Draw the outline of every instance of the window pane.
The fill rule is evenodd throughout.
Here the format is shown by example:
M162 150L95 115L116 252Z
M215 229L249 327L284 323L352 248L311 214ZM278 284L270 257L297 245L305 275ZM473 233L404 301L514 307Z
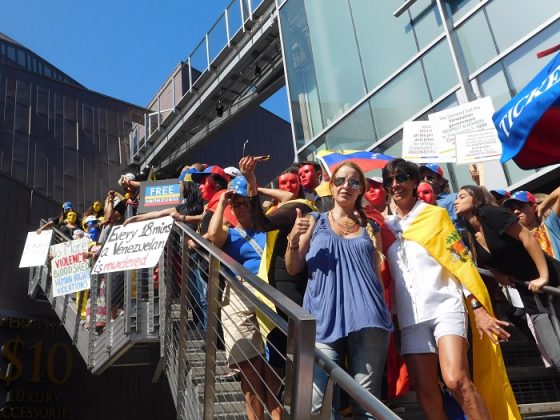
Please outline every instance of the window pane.
M460 49L459 53L462 53L465 59L469 73L471 73L496 56L497 54L486 19L483 12L479 11L476 15L472 16L471 18L458 28L457 33L460 45Z
M400 125L425 106L431 102L420 63L415 63L371 98L370 101L372 107L377 134L378 138L381 138L395 128Z
M21 50L18 50L17 53L18 61L18 65L24 67L26 66L26 62L25 51Z
M444 39L422 57L428 81L428 85L433 99L436 99L454 86L458 84L458 82L449 47L448 42Z
M16 51L14 47L9 45L7 47L7 55L9 59L15 62L16 60Z
M311 50L317 83L322 115L326 127L355 103L359 99L365 95L366 90L358 53L356 40L348 3L340 0L323 0L319 2L315 0L306 0L305 7L309 28L309 36L311 43Z
M560 12L560 1L542 0L494 0L486 6L487 13L498 48L502 51L509 47L538 26L551 17Z
M392 13L402 4L402 0L386 0L373 2L369 0L351 0L350 4L358 41L360 54L366 79L368 90L371 90L395 71L418 52L408 14L404 14L397 18L393 17Z
M497 63L478 77L479 88L483 96L490 96L492 100L495 109L498 110L512 98L507 83L506 78L502 70L502 63Z
M413 27L415 32L420 49L422 49L439 35L443 33L442 21L434 0L422 0L420 1L416 1L409 9Z
M381 153L386 154L395 158L402 157L402 130L401 130L395 134L381 144L378 150Z
M326 145L328 149L357 150L361 150L366 149L373 144L375 137L371 112L368 101L362 105L326 134Z
M480 0L444 0L444 4L448 12L452 17L454 22L458 20L473 8L476 4L480 2Z
M533 170L525 170L521 169L516 165L514 161L510 160L504 164L505 168L506 168L510 178L510 185L520 181L529 176L534 174L537 171Z

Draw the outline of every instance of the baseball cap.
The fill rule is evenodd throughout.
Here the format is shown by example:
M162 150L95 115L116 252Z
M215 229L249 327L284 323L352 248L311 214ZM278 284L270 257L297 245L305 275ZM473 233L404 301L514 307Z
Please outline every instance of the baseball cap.
M441 167L438 165L434 163L426 163L421 165L420 164L420 169L425 168L441 176L442 177L444 177L444 173Z
M502 198L507 197L507 198L511 197L511 193L504 189L494 189L489 192L496 198Z
M376 176L374 177L367 177L366 180L368 180L381 184L383 184L383 178L381 177Z
M234 177L241 175L241 171L237 168L233 166L229 166L231 167L226 167L224 170L224 172L233 178Z
M122 175L127 178L128 178L133 181L134 179L135 181L136 177L135 175L131 173L126 173L128 174Z
M192 181L192 174L198 171L194 168L186 168L182 170L179 176L179 181Z
M231 178L222 168L216 165L213 165L208 167L202 171L198 171L192 172L191 176L194 181L200 183L206 176L211 174L215 174L221 177L227 181Z
M62 207L64 211L67 211L72 209L73 207L72 203L69 201L67 201L63 203Z
M247 197L247 188L248 186L247 181L245 177L241 175L234 177L233 179L228 185L228 190L233 190L235 194L245 197Z
M91 215L89 216L87 216L84 222L86 225L91 226L97 223L99 223L99 221L95 216Z
M512 194L508 199L504 201L503 206L507 206L513 202L511 201L516 201L526 203L535 204L536 200L534 196L529 192L525 191L518 191Z

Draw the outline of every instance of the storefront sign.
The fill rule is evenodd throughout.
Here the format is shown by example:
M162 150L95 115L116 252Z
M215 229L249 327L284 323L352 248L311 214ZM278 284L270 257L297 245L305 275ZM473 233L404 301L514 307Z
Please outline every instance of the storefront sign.
M49 250L53 232L52 230L47 230L38 234L34 231L28 233L24 249L20 261L19 268L41 266L45 264Z
M180 185L177 179L168 179L164 180L142 182L140 188L140 196L138 209L138 213L145 213L157 210L161 210L176 206L182 202L182 198L180 192Z
M84 238L55 245L50 247L52 284L54 297L89 289L90 287L90 267L89 260L83 258L82 254L88 250L89 239Z
M154 267L158 261L171 231L173 224L173 220L170 216L143 222L132 223L126 226L114 226L111 231L108 238L101 251L98 259L92 271L95 274L123 271Z
M502 147L495 129L489 129L491 130L478 131L456 135L457 164L466 164L499 159L502 152Z

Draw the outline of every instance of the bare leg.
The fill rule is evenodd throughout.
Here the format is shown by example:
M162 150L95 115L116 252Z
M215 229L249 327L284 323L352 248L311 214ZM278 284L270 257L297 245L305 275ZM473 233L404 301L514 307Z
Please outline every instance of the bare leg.
M274 368L267 363L263 361L264 371L266 398L266 406L271 416L272 420L280 420L282 413L282 406L277 396L282 384L279 370Z
M491 419L485 403L470 378L468 366L467 352L466 348L467 344L466 340L462 337L454 335L447 335L442 337L438 341L438 349L440 366L444 382L455 398L459 403L470 420L487 419Z
M443 404L437 377L438 359L436 354L430 353L423 353L421 354L409 354L404 356L411 381L416 393L417 398L428 420L447 420L448 418L444 410Z
M264 419L264 408L263 404L265 400L265 395L264 388L261 376L263 369L263 361L261 357L257 356L247 361L240 362L238 366L241 372L241 389L244 396L244 402L247 416L249 420L260 420Z

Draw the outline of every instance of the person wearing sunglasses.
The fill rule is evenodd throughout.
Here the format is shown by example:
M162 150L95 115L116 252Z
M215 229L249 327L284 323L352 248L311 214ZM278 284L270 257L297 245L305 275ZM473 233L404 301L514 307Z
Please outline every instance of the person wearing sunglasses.
M438 383L438 366L444 382L469 418L484 419L500 419L521 418L505 371L498 340L508 340L509 334L504 328L509 324L494 318L488 292L447 212L442 208L428 204L418 198L417 187L421 179L418 165L401 159L394 159L383 170L383 181L394 203L395 214L386 218L386 222L397 238L386 252L393 279L397 318L401 336L401 353L405 359L411 381L423 411L431 419L447 419ZM474 383L470 376L467 355L467 312L469 313L472 333Z
M334 170L329 185L333 198L334 206L331 211L303 216L299 210L294 226L288 237L288 246L285 257L288 272L294 276L307 268L308 284L302 306L316 318L316 347L323 352L336 363L348 369L351 376L368 391L379 399L390 334L393 329L390 313L384 299L384 290L380 275L381 253L381 238L378 224L368 221L362 207L362 200L366 186L366 180L360 168L352 162L342 164ZM316 365L314 372L312 409L315 414L320 411L328 378L324 371ZM374 417L357 403L352 402L353 417L357 419L370 419ZM338 392L333 398L333 410L338 408Z

